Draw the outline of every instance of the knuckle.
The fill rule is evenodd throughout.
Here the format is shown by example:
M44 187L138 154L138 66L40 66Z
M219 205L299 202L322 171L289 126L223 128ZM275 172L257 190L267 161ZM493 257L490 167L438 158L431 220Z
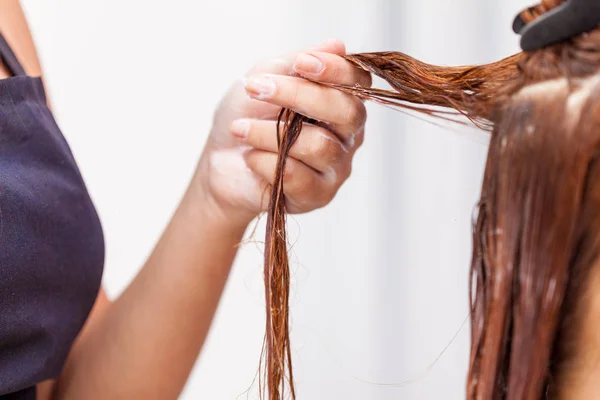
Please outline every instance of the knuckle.
M338 164L343 160L345 153L342 144L338 141L330 136L331 134L323 128L316 128L314 138L312 141L311 153L317 157L326 161L330 164Z
M348 104L345 115L345 120L344 122L353 126L362 126L366 119L366 107L362 102L357 99L352 99Z
M312 199L311 193L311 189L310 178L305 175L296 174L294 178L288 181L284 181L284 189L286 196L293 197L296 201L300 202L304 205Z
M355 148L359 148L364 143L365 135L365 131L363 127L354 137L355 147Z
M315 201L319 207L323 207L331 202L335 196L340 186L340 171L339 167L337 168L332 168L326 172L324 176L320 177L319 190L315 197Z
M350 175L352 171L352 164L350 160L342 165L335 169L335 179L327 180L319 192L316 198L316 202L318 207L323 207L330 203L334 199L342 185L347 180Z
M331 138L326 140L325 148L323 151L323 157L328 160L330 164L336 165L340 164L343 160L346 154L343 147L341 143Z

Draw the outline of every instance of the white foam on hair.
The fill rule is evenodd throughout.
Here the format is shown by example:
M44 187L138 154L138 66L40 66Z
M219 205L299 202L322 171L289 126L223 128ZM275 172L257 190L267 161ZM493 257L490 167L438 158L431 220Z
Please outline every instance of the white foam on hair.
M596 73L588 77L568 80L566 77L544 81L526 86L516 93L515 97L545 97L564 94L570 89L575 88L567 97L565 107L565 112L567 120L567 126L571 127L579 121L583 107L596 88L600 85L600 73Z
M600 83L600 74L597 73L589 77L581 80L580 79L578 89L571 93L567 100L566 109L570 124L574 124L578 122L580 118L583 107L589 98L593 93L594 89L596 89Z
M546 96L552 93L558 94L563 91L566 91L568 87L568 82L566 78L558 78L556 79L548 80L525 86L515 94L516 97L530 97Z

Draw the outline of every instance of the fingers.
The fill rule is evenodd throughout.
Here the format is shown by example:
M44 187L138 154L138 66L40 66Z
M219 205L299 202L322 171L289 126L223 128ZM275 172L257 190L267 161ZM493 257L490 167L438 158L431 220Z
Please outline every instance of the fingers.
M345 46L340 40L330 39L319 45L309 49L305 52L297 52L283 57L271 59L254 67L246 77L244 85L252 100L244 103L245 114L254 118L269 119L274 119L281 107L288 107L313 118L330 124L333 130L345 141L361 124L360 118L364 113L364 107L358 104L354 105L355 100L338 102L339 94L326 95L334 92L330 89L321 98L325 101L334 101L325 105L320 101L316 101L311 108L302 107L302 105L310 106L314 99L313 94L319 90L327 89L314 84L303 90L307 86L296 80L281 83L281 90L276 97L270 100L270 94L274 89L272 83L268 82L270 76L277 81L288 76L302 76L313 81L351 85L358 84L365 87L371 86L371 76L366 72L354 66L342 57L346 52ZM295 101L296 92L308 94L300 97Z
M299 161L288 157L283 176L283 181L284 193L286 197L286 203L291 207L290 212L303 212L324 206L331 201L339 187L336 176L321 174ZM277 160L277 154L275 153L258 150L252 150L245 153L246 164L257 176L272 185L274 184L274 176Z
M296 72L294 67L294 63L297 57L302 53L297 51L280 57L267 60L255 66L249 73L251 75L261 73L266 73L295 76ZM309 50L319 54L328 53L335 56L340 60L345 61L340 56L345 55L346 53L345 45L340 41L336 39L330 39L322 43L309 49ZM330 64L326 65L331 68Z
M225 175L236 179L214 179L214 184L230 191L241 190L245 196L240 202L252 202L252 209L266 209L270 193L269 188L274 182L278 154L276 117L282 107L294 110L320 122L319 126L306 123L296 143L292 147L283 172L283 188L288 211L293 213L306 212L323 206L330 202L340 187L350 174L352 157L363 139L366 111L362 102L357 98L315 82L370 86L370 75L354 67L342 57L346 52L344 44L334 39L304 51L269 60L254 67L244 80L244 88L249 97L235 97L234 107L224 108L231 118L245 117L234 122L230 128L244 149L240 155L246 168L238 173ZM252 177L252 188L240 189L241 183L235 180L245 173ZM243 94L241 84L237 83L231 96Z
M331 39L321 44L302 52L295 52L283 57L270 59L258 65L250 71L249 75L254 75L262 73L266 73L292 76L297 74L311 80L320 82L347 85L353 85L358 84L364 87L370 87L372 83L371 74L345 60L342 56L346 54L345 45L340 41L335 39Z
M284 56L270 59L256 65L248 72L247 77L263 74L283 75L294 76L298 75L294 67L294 62L301 52L295 52ZM256 118L267 119L275 119L280 111L281 107L253 99L250 99L242 104L243 107L242 114ZM319 54L330 54L334 57L345 62L340 56L346 54L345 45L340 41L336 39L330 39L318 45L313 47L307 51L313 51ZM328 71L333 69L328 60Z
M291 109L308 117L327 123L343 142L348 143L355 134L363 128L366 120L366 108L360 99L332 88L324 87L316 83L300 78L268 74L263 74L249 77L245 83L246 92L254 99L267 102L282 107Z
M363 87L370 87L372 84L371 74L355 66L338 55L322 52L313 51L299 54L296 58L293 67L295 72L308 79L320 82L347 85L353 85L358 84Z
M297 141L291 148L284 173L283 180L287 203L290 207L290 212L304 212L321 207L330 202L342 184L350 175L353 154L357 146L349 150L341 143L337 137L323 128L308 124L305 124ZM237 120L232 126L232 132L247 145L253 148L245 154L247 165L258 177L273 185L278 154L276 135L276 122L272 121L251 120ZM362 132L357 139L357 143L362 142Z
M325 128L305 123L297 140L290 150L289 156L298 160L321 173L329 173L332 169L342 172L351 161L355 147L347 147L332 133ZM277 133L277 121L271 121L253 120L243 119L234 122L231 128L232 134L245 144L257 149L278 154Z

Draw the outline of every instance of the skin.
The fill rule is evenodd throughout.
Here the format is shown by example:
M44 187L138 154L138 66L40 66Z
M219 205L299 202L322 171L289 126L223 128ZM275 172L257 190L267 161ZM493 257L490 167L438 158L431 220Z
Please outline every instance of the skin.
M252 218L265 207L262 194L272 178L276 154L274 119L280 106L287 106L326 123L329 129L307 126L291 152L286 175L285 189L291 212L306 212L328 204L350 172L352 156L362 142L366 115L362 104L355 99L289 76L296 74L318 81L370 85L370 76L353 68L338 56L345 52L341 42L331 41L302 53L296 53L264 62L250 70L245 83L236 81L215 114L214 125L197 170L182 201L151 256L131 285L115 301L110 301L102 289L84 328L74 344L61 377L38 385L38 399L175 399L181 391L205 339L235 255L235 248ZM600 391L600 323L597 318L581 318L579 322L575 362L559 377L557 398L566 400L593 399ZM22 63L29 76L42 76L42 71L29 30L18 0L3 0L0 4L0 29ZM590 293L584 297L585 315L600 315L600 297ZM301 65L309 66L308 54L315 55L323 61L324 69L316 74L300 70ZM257 79L266 77L275 83L275 89L265 93L259 90ZM600 270L595 268L590 280L590 287L600 287ZM9 72L0 64L0 80L9 77ZM240 174L248 178L239 185Z
M559 376L555 377L557 384L556 398L562 400L579 400L596 399L600 390L600 345L600 322L597 317L600 313L600 296L595 293L600 285L600 266L597 261L590 274L586 289L582 295L579 305L580 315L574 319L573 355L567 365L560 370Z
M298 213L308 212L327 204L350 174L352 157L363 140L366 112L363 103L355 98L302 79L298 75L325 82L370 85L370 78L365 72L357 70L339 56L345 53L344 45L335 39L313 48L261 63L249 72L244 82L236 82L215 113L214 125L194 175L182 200L151 255L137 276L117 299L110 301L102 289L85 326L73 346L62 373L57 379L39 384L38 399L175 399L180 394L205 340L236 253L236 247L252 219L265 208L264 192L272 181L276 159L275 118L280 107L286 106L325 123L323 127L307 126L291 153L284 185L290 211ZM0 29L30 76L42 76L42 71L29 30L18 0L5 0L0 3ZM0 66L0 78L9 77L8 71ZM316 67L314 57L322 61Z

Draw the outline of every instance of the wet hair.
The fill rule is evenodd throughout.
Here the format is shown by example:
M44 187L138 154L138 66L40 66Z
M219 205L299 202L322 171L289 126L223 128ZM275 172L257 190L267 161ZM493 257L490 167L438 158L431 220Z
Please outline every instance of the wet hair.
M345 55L349 62L387 81L394 90L337 85L327 85L365 99L447 120L471 123L492 133L477 215L473 229L473 251L470 275L471 333L470 361L467 382L467 400L512 400L554 398L562 389L567 364L572 366L578 355L578 331L589 295L588 281L600 249L600 165L597 157L600 143L600 29L531 53L520 53L491 64L476 66L443 67L426 64L398 51ZM290 110L282 110L279 119L279 158L268 211L264 266L267 316L262 393L268 392L270 400L278 400L289 394L295 399L288 322L289 271L285 224L285 198L283 188L283 173L287 156L308 118ZM563 0L545 0L520 15L525 22L530 22L560 4Z

